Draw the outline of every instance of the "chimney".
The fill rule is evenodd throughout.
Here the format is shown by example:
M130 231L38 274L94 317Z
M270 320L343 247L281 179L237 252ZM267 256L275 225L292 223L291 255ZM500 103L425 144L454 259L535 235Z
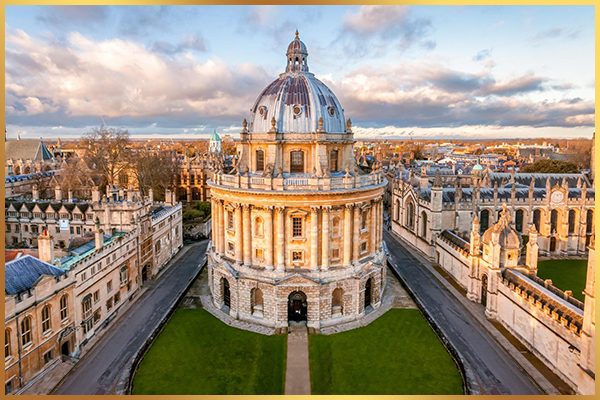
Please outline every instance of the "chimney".
M58 185L56 185L55 188L55 200L60 201L62 201L62 190L60 186Z
M168 188L166 188L165 191L165 203L169 205L173 204L172 203L172 199L171 190Z
M96 250L100 250L103 246L104 241L103 236L103 231L100 227L100 222L98 218L96 220L95 226L96 224L95 233L95 248Z
M68 201L71 202L73 201L73 193L71 189L69 187L68 194Z
M47 263L52 263L54 259L54 248L53 237L48 233L47 229L44 228L42 232L38 237L38 258L43 261Z
M32 190L32 198L34 201L39 200L39 191L37 185L33 185Z

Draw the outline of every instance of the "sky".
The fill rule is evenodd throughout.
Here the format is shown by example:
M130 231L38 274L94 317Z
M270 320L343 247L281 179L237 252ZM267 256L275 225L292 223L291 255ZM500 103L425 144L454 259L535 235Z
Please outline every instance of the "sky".
M356 138L460 138L591 137L594 129L594 9L588 6L192 6L6 6L6 114L8 138L75 138L102 124L127 129L133 137L205 138L216 129L218 133L238 135L243 117L250 120L250 108L261 91L285 69L285 52L297 29L307 47L309 70L334 91L352 122Z

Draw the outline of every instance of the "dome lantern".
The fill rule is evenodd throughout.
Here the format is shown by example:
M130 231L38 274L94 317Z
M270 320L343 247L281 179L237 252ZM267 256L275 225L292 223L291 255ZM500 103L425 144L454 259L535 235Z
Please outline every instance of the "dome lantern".
M299 39L299 35L298 30L296 30L294 39L289 45L286 53L287 57L287 65L286 72L309 72L307 61L308 54L307 49L304 43Z

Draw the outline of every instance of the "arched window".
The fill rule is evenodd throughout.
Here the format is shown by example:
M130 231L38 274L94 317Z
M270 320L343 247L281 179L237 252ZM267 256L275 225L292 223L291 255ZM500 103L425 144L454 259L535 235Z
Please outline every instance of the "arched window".
M223 301L223 305L227 307L230 307L230 288L228 280L224 278L221 278L221 289Z
M587 210L586 217L586 234L591 234L593 231L593 226L594 222L593 217L593 210Z
M19 175L21 174L21 170L20 165L19 167L18 165L14 167L14 173L15 175Z
M26 166L24 169L24 174L26 175L31 173L31 169L30 166Z
M518 209L515 213L515 228L517 232L522 233L523 229L523 225L524 213L522 209Z
M410 198L407 202L406 211L407 209L406 220L406 225L410 230L414 230L415 216L415 207L413 202Z
M338 171L338 150L331 150L329 156L330 154L329 161L330 172L334 172Z
M31 328L31 318L32 317L28 316L21 321L21 342L23 346L27 345L27 344L31 343L32 339Z
M11 356L12 355L11 338L11 330L7 328L6 330L5 328L5 358L7 358Z
M488 229L489 225L489 210L485 209L480 211L480 232L482 233L486 231Z
M263 235L263 221L261 217L257 217L255 220L255 236L262 237Z
M556 233L557 229L558 219L558 211L555 209L554 208L551 212L550 218L551 226L551 233Z
M541 220L541 210L539 209L535 209L533 213L533 223L537 231L540 232Z
M332 236L334 237L338 237L340 233L340 218L338 217L334 217L332 221Z
M368 219L368 210L363 210L361 213L360 228L361 230L365 230L367 229Z
M262 150L256 150L256 171L262 172L263 170L264 172L264 151Z
M424 239L426 239L427 235L427 223L428 223L427 219L427 215L425 211L422 211L421 216L421 237Z
M571 209L568 214L568 232L569 234L573 234L575 230L575 224L576 214L575 210Z
M68 295L64 294L60 299L60 316L61 320L63 320L67 319L69 315L68 306Z
M332 293L332 317L335 317L343 315L343 298L344 292L342 288L336 288Z
M305 172L304 163L304 152L302 151L293 151L291 152L290 153L290 172L293 173L303 173Z
M264 303L262 290L259 288L253 288L251 291L251 311L252 315L257 316L262 316L264 307L263 303Z
M400 204L400 200L396 200L395 215L394 221L399 221L400 217L400 211L401 207Z
M47 305L42 308L41 314L42 332L44 333L50 330L51 328L50 307L51 306Z

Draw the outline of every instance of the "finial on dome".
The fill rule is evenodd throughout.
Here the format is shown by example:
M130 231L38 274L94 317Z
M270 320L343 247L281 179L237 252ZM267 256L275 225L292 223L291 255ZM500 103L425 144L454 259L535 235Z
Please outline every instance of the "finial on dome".
M295 38L298 39L299 39L299 34L298 29L296 29L295 34Z
M248 126L247 120L244 118L242 122L242 132L246 133L247 132L248 132L247 126Z
M321 115L318 120L318 131L321 132L323 131L323 119Z
M277 124L275 117L273 116L271 120L271 132L276 132L276 122Z
M350 118L348 118L346 122L346 128L347 132L351 132L352 126L352 122Z

